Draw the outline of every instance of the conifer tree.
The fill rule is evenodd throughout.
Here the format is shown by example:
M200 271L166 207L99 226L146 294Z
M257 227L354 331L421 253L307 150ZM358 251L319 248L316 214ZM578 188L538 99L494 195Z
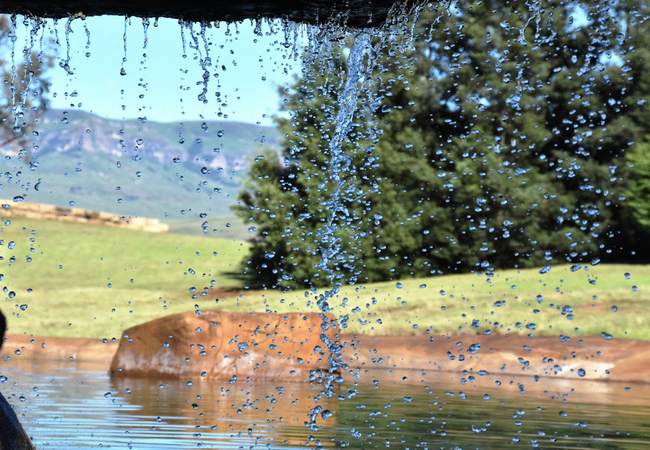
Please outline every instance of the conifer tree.
M389 45L377 51L373 64L372 94L367 92L345 149L351 162L345 175L349 192L364 192L359 200L351 194L346 197L347 222L337 229L341 251L337 266L347 270L353 283L494 267L526 267L603 258L629 244L624 223L616 222L630 205L620 200L626 187L625 151L649 132L650 66L646 3L638 1L616 3L551 1L538 5L490 0L461 2L445 12L425 12L417 19L412 49L401 52ZM271 153L254 165L236 209L245 219L257 223L259 234L245 263L248 272L267 286L305 286L327 284L319 273L320 246L316 234L328 216L323 201L333 191L327 180L332 113L336 104L336 85L319 74L301 80L285 98L284 108L294 115L277 121L285 136L280 155ZM337 73L328 76L340 77L345 75L345 58L341 56Z

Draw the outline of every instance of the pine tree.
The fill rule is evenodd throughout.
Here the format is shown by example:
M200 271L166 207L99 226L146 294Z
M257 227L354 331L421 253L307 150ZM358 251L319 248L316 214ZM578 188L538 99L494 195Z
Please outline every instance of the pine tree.
M627 206L619 201L625 186L624 154L630 145L649 133L648 100L650 96L648 25L636 17L646 17L648 8L643 2L609 3L548 1L542 10L523 3L492 0L459 3L447 12L424 12L415 24L415 38L409 51L398 51L390 45L378 50L374 61L372 90L380 101L360 109L354 131L345 148L352 164L346 174L349 192L365 192L362 200L348 194L345 203L349 219L338 230L341 248L339 267L349 270L351 283L496 267L529 267L569 261L577 262L605 256L622 243L626 228L615 220ZM333 190L327 181L328 149L337 85L320 74L300 81L283 105L294 117L277 121L285 136L280 156L269 153L264 160L255 164L237 211L260 227L246 268L265 285L298 286L327 284L318 270L319 244L316 234L328 216L323 202ZM328 76L345 76L345 61L341 56L337 73Z

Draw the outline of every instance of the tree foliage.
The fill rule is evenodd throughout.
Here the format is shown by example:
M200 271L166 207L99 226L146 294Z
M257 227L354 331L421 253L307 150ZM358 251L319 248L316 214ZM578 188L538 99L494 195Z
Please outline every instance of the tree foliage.
M338 215L336 268L348 271L350 282L383 280L492 267L540 266L565 261L587 261L620 250L625 225L616 221L626 204L619 203L625 187L625 150L649 132L650 75L648 6L640 1L614 3L548 1L542 11L522 2L485 1L460 2L449 10L424 12L415 23L411 49L377 44L371 63L373 81L362 97L353 129L344 146L349 164L340 172L346 183L342 198L344 214ZM315 69L284 96L283 107L292 117L277 121L285 136L280 154L271 152L253 166L236 210L247 220L257 224L259 232L245 266L263 285L304 286L328 284L319 265L323 247L322 230L332 212L325 202L334 190L329 172L329 148L338 88L347 68L342 44L329 69Z
M33 27L35 32L28 36L27 42L19 42L16 32L18 24L12 24L12 20L17 20L5 15L0 15L0 75L3 83L0 92L0 149L6 152L17 153L27 161L31 159L35 150L24 148L35 126L35 120L47 107L47 100L44 95L48 91L49 85L44 75L44 71L52 65L52 58L43 54L42 47L48 45L49 40L37 35L38 30L43 28Z
M648 234L650 234L650 135L645 140L634 145L631 151L627 153L626 157L628 165L627 189L625 191L626 202L630 206L633 219L640 228Z

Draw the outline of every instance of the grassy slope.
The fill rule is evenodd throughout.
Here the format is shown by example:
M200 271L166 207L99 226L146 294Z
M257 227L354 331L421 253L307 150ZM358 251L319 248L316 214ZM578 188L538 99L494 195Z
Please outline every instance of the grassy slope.
M4 226L0 238L5 242L0 248L0 253L4 258L4 280L9 290L16 293L15 298L6 298L1 307L6 315L16 314L9 318L9 332L41 334L61 336L118 337L124 328L170 313L190 310L200 301L191 297L196 294L199 299L209 298L214 306L214 295L203 297L198 295L206 288L228 289L237 286L239 282L224 273L231 272L247 246L237 241L168 234L155 234L97 226L15 218L10 226ZM11 251L8 246L10 241L15 241L15 248ZM16 262L7 264L10 256L16 256ZM197 288L195 293L190 293L190 288ZM20 305L27 305L27 309L21 310Z
M181 219L164 219L163 222L169 225L169 232L177 234L217 238L244 241L249 239L254 235L249 229L252 224L247 224L243 223L240 217L232 216L221 216L213 217L209 215L207 218L193 217L189 217ZM202 224L207 221L207 225L205 233Z
M252 292L238 298L226 298L217 290L238 287L242 283L230 273L247 250L247 244L238 241L172 234L162 235L88 225L17 219L2 229L0 252L7 292L0 306L9 319L9 332L61 336L118 337L125 328L166 314L198 308L255 311L314 311L314 296L304 293ZM540 274L538 270L520 270L498 271L489 283L484 275L470 274L403 281L400 288L393 282L346 288L331 302L337 314L350 313L349 331L376 334L423 334L430 326L433 333L466 332L533 333L537 335L599 335L603 332L619 337L650 339L650 325L646 319L649 311L650 266L600 265L571 270L570 266L554 266L549 273ZM573 308L573 319L561 311L567 304ZM537 326L533 331L525 327L533 323ZM10 240L16 242L13 249L8 249ZM496 301L506 302L504 306L495 306ZM15 292L15 297L9 299L9 291Z

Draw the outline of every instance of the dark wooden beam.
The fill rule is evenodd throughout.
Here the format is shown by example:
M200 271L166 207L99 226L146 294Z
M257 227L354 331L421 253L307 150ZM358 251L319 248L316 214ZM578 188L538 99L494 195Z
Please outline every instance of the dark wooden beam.
M181 1L161 0L0 0L0 13L27 15L48 18L66 18L81 14L85 16L110 15L145 17L166 17L201 22L225 21L234 22L248 19L271 18L284 18L300 23L323 24L333 17L351 27L373 27L383 24L393 10L411 7L417 0L278 0L241 0L227 1L187 0Z

